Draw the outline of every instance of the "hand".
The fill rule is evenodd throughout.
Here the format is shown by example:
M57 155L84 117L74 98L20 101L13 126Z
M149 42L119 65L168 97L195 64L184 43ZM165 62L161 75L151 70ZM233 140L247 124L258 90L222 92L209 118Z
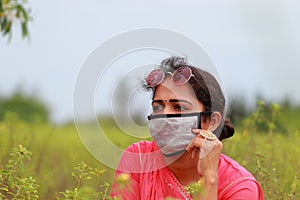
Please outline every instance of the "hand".
M212 133L206 130L196 129L192 129L192 132L197 135L196 136L191 142L187 148L186 150L191 153L191 158L194 158L197 154L198 153L199 154L199 158L197 168L198 172L201 177L206 177L212 179L217 179L215 180L209 180L212 181L217 181L218 177L218 165L220 156L222 149L222 143L215 137L210 137Z
M197 170L200 176L203 181L205 190L204 194L198 194L197 199L202 200L210 199L211 200L217 200L218 196L218 165L220 156L222 149L223 144L215 137L209 137L212 133L208 131L204 130L196 129L192 129L192 132L196 134L196 136L189 145L186 150L192 152L190 157L195 157L198 152L199 157L197 165Z

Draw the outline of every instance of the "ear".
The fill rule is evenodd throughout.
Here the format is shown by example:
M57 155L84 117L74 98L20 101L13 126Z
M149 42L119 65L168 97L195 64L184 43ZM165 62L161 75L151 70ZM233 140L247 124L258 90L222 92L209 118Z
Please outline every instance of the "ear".
M210 119L209 128L208 130L212 131L212 132L217 129L218 126L220 125L222 117L220 113L218 112L213 112Z

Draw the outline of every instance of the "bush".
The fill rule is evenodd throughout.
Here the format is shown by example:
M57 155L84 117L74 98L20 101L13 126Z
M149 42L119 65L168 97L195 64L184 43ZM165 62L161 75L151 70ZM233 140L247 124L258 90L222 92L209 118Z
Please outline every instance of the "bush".
M7 99L3 99L0 103L0 121L4 121L3 120L8 112L12 113L16 113L17 116L20 120L31 123L36 122L48 122L49 118L49 112L46 106L40 101L33 97L28 97L18 92L11 97Z
M248 130L252 131L253 132L257 132L274 133L274 132L278 133L280 132L284 133L286 132L284 127L283 126L280 121L280 112L281 110L280 105L276 104L277 103L267 104L262 101L258 101L257 107L255 111L245 120L244 121L244 127Z

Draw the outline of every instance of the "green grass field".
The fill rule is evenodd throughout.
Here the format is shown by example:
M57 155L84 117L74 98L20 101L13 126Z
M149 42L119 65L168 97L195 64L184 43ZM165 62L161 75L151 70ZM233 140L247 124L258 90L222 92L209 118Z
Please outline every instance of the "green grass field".
M41 124L31 125L20 121L12 115L8 117L0 123L0 170L3 169L10 159L9 154L14 147L18 147L20 144L33 153L30 160L25 160L23 168L25 170L19 175L26 177L32 176L36 181L39 186L38 191L39 199L55 199L61 195L60 192L76 187L76 181L72 175L75 166L82 161L92 168L97 168L106 170L101 179L101 181L111 183L115 171L104 165L91 155L82 143L76 130L75 125L55 126L47 124ZM300 126L299 122L300 116L300 109L289 109L281 112L279 117L280 123L284 128L284 132L280 132L272 129L272 131L260 131L256 129L252 129L245 125L241 125L236 128L236 134L231 138L224 141L223 152L237 161L255 175L263 187L265 194L265 199L300 199L300 161L299 157L300 153ZM105 123L103 127L108 138L123 149L133 142L138 141L138 139L126 135L121 131L112 123ZM100 180L85 180L84 188L91 190ZM108 154L107 149L98 148ZM111 159L115 159L112 154Z

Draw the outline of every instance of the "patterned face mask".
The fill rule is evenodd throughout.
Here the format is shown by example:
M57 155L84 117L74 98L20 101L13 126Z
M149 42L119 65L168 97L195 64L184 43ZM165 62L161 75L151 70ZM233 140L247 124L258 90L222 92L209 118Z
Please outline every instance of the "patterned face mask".
M148 116L150 132L153 139L156 144L160 149L161 152L164 156L169 157L176 156L184 153L186 148L195 136L196 135L192 133L191 129L196 128L201 129L201 123L200 116L206 113L203 112L201 113L164 114L160 114L152 115Z

